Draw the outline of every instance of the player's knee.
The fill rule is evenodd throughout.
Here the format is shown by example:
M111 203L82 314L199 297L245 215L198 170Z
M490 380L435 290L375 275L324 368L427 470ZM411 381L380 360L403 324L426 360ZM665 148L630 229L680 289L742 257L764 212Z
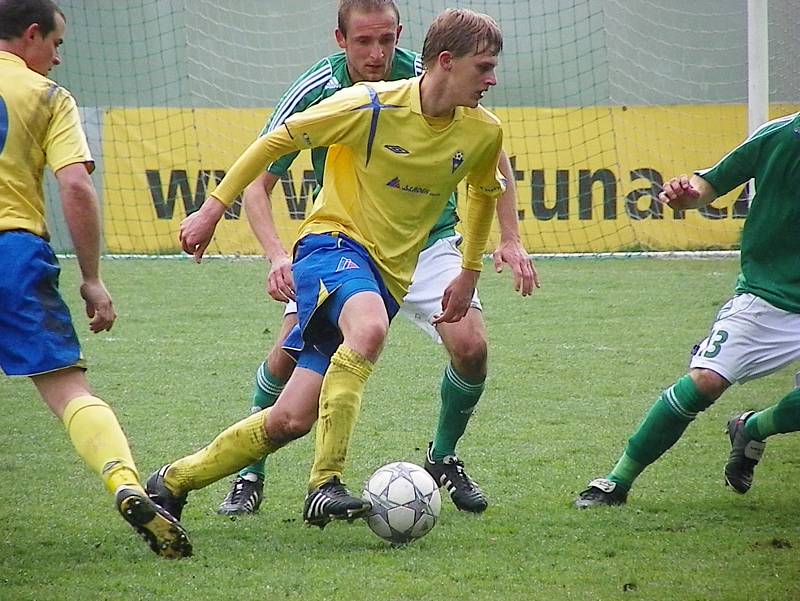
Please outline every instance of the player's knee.
M345 335L345 343L354 350L367 357L373 357L378 355L382 349L388 332L388 320L384 320L375 318L377 319L368 319L360 323L357 330L349 332Z
M730 385L727 380L713 370L701 368L695 368L690 371L690 376L697 389L707 400L712 402L717 400Z
M277 444L284 444L304 436L308 433L316 420L316 415L307 415L291 411L275 411L273 408L273 414L269 416L267 424L267 433L271 441Z
M476 380L486 376L488 351L486 340L482 337L476 337L472 338L455 340L449 344L448 349L454 367L458 373L466 377Z

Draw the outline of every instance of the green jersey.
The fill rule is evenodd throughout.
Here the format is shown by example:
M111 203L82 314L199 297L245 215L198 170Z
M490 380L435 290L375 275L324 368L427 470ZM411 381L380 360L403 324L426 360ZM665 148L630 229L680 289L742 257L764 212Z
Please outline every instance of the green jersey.
M757 190L743 228L741 247L741 273L737 280L736 293L748 292L760 297L777 307L795 313L800 313L800 191L800 112L768 122L763 125L710 169L697 171L697 175L708 181L720 196L754 177Z
M332 95L339 90L354 85L348 73L346 56L344 52L338 52L319 61L298 78L281 98L270 119L259 135L263 135L281 126L291 114L303 111ZM423 73L421 57L418 53L400 48L396 48L391 70L388 80L391 81L415 77ZM433 227L425 244L425 249L439 239L454 235L457 221L455 195L451 195L443 212ZM312 163L317 185L314 195L315 199L322 184L327 148L319 147L311 150ZM279 177L285 174L299 152L294 152L284 156L271 164L267 171Z

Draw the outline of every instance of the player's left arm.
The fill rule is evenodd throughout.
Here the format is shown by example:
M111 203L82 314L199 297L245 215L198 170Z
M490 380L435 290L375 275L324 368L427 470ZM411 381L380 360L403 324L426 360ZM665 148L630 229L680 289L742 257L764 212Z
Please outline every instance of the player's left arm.
M460 274L447 286L442 298L442 312L432 321L434 325L444 322L456 322L465 316L471 304L471 300L482 268L482 257L488 241L497 199L505 190L505 182L498 176L497 164L502 144L502 132L498 129L497 137L494 144L489 148L483 160L478 163L468 176L466 215L463 230L464 237L462 267Z
M494 267L496 272L502 272L504 262L511 267L514 278L514 289L524 296L531 295L534 288L540 288L539 276L529 255L521 241L519 226L515 180L512 166L505 151L501 151L498 163L498 169L506 181L506 189L497 201L496 212L500 228L500 242L493 254Z
M84 162L68 164L54 172L58 184L64 218L68 228L80 269L82 278L80 292L85 302L86 313L90 320L90 330L95 333L105 330L110 330L116 318L116 314L111 297L100 276L99 266L101 226L96 192Z
M95 333L111 329L116 317L111 297L100 276L101 221L97 196L90 174L94 169L94 163L81 125L77 106L72 96L61 87L55 89L49 97L53 111L43 145L48 164L52 169L58 184L62 210L77 259L82 278L80 293L85 302L85 311L90 320L90 330Z

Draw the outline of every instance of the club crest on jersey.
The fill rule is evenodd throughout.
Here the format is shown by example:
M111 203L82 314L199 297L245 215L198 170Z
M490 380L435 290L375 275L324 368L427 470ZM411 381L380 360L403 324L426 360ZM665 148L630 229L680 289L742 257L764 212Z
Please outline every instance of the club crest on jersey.
M453 155L452 160L452 174L460 167L464 160L463 152L459 151Z
M349 258L343 256L340 260L336 269L336 272L352 269L360 269L359 265Z
M401 146L388 144L383 146L390 151L396 154L403 155L407 155L411 152Z

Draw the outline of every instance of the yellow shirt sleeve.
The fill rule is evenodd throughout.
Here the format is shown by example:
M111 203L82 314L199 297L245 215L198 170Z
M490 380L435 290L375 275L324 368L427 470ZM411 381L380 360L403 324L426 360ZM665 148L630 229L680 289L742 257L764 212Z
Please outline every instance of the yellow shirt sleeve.
M482 258L490 233L497 198L504 192L506 183L497 168L497 163L502 145L502 132L498 129L498 136L492 152L488 152L486 156L467 177L468 186L467 195L466 217L463 229L464 239L462 267L469 270L482 271Z
M74 163L86 163L89 172L93 171L94 163L80 120L78 109L73 97L65 89L55 86L51 87L53 98L53 114L43 142L47 163L54 172L61 168Z
M281 127L266 134L253 142L237 160L211 195L226 206L230 206L245 187L277 159L292 151L318 147L328 147L336 144L352 146L364 137L363 123L370 111L356 110L370 101L365 87L357 85L340 91L318 104L288 118ZM362 127L356 127L360 120Z

